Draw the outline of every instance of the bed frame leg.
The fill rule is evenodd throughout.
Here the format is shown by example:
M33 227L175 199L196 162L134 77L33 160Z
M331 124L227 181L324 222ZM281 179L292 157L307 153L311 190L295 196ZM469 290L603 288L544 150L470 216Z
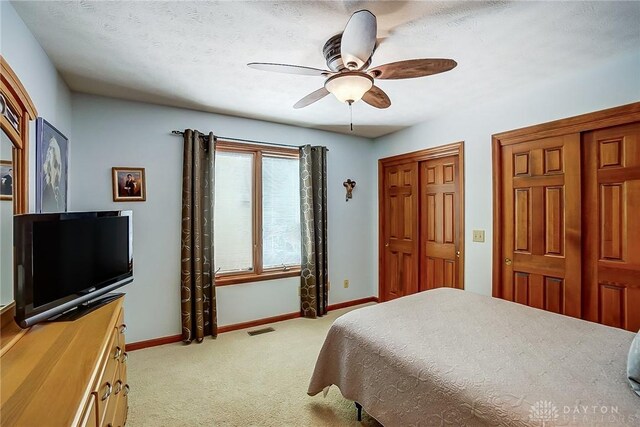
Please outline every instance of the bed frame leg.
M358 402L354 402L357 410L357 421L362 421L362 407Z

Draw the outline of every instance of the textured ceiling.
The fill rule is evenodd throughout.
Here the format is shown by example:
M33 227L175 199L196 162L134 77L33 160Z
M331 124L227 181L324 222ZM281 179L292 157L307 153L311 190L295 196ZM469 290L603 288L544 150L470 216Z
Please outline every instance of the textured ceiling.
M451 72L419 79L375 82L391 97L392 107L381 111L360 102L353 106L354 134L376 137L425 120L452 109L483 103L488 97L588 66L640 46L640 2L406 2L322 1L244 2L89 2L28 2L12 3L55 64L72 90L121 98L189 108L348 133L349 109L331 95L304 109L295 111L291 106L302 97L322 86L323 78L263 72L246 67L248 61L277 62L326 68L321 50L327 38L342 31L351 13L365 7L378 16L378 38L384 38L374 56L372 66L399 60L426 57L453 58L460 64Z

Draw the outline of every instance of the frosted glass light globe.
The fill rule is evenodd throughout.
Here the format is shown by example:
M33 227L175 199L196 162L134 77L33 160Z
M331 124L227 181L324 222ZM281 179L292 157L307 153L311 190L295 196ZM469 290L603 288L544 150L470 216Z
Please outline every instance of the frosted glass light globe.
M370 90L373 85L373 78L364 73L358 72L345 72L329 78L325 83L325 88L337 98L341 102L353 103L361 99L366 92Z

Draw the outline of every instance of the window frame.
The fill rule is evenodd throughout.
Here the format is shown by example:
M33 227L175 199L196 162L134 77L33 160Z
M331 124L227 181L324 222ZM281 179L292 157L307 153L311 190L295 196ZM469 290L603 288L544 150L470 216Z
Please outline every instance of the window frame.
M252 195L252 241L253 271L215 273L216 286L222 286L300 276L301 272L301 265L263 269L263 242L262 236L263 232L262 189L262 161L263 157L299 159L299 150L292 148L233 142L225 140L217 140L215 147L216 152L231 152L249 154L253 154Z

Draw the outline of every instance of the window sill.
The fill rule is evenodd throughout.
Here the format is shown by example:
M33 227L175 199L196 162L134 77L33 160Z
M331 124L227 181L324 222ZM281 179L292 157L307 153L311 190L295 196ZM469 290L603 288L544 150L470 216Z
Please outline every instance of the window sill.
M260 274L252 273L247 273L217 276L215 280L216 286L224 286L238 284L272 280L276 279L300 276L301 272L300 268L293 268L287 272L279 270L275 271L267 271Z

